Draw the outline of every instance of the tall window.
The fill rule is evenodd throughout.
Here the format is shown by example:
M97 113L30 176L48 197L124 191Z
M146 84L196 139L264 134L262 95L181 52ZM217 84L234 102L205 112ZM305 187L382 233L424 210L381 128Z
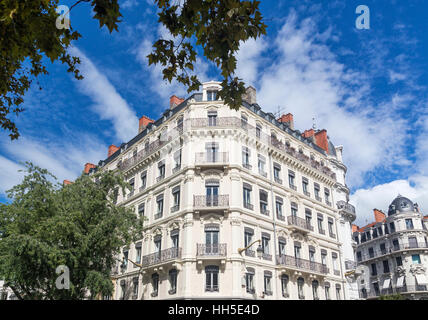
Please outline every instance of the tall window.
M418 254L414 254L416 255L412 255L412 264L421 264L421 262L420 255Z
M124 270L126 270L128 265L128 262L129 254L128 250L124 250L123 253L123 262L122 266Z
M371 275L373 276L377 275L377 268L376 263L372 263L371 266Z
M380 246L381 254L386 254L387 253L386 248L386 247L385 243L381 243Z
M132 196L134 194L135 180L134 178L133 178L129 180L130 187L130 191L129 196Z
M179 210L180 202L180 186L177 186L172 189L173 203L173 207L171 208L171 212L175 212Z
M217 266L207 266L205 269L206 278L206 282L205 291L213 292L215 291L219 291L219 283L218 279L219 271L219 267Z
M162 217L163 213L163 205L164 203L163 198L163 194L159 195L158 195L156 199L157 207L157 214L155 215L155 219Z
M417 248L418 246L417 238L415 237L409 237L408 240L409 243L408 244L409 248Z
M265 271L264 276L264 293L267 295L272 295L272 289L271 285L272 275L270 272Z
M315 300L319 300L318 290L319 286L319 282L317 280L313 280L312 283L312 287L313 299Z
M340 285L336 285L336 298L337 300L341 300L341 287Z
M209 111L208 114L208 126L216 126L217 120L217 111Z
M206 205L209 206L218 206L218 199L219 185L219 181L217 180L208 180L205 187L206 189Z
M332 257L333 269L336 274L340 272L339 269L338 262L338 258L337 253L333 252L332 253Z
M159 275L156 273L155 272L152 276L152 292L151 296L154 297L158 296L159 282Z
M289 297L288 287L289 279L288 275L283 274L281 277L281 285L282 293L283 297Z
M282 181L280 177L281 173L281 166L279 164L275 163L274 164L273 170L274 178L275 182L282 184Z
M172 245L174 248L178 248L179 246L179 231L180 230L176 229L171 232L171 237Z
M251 169L250 162L250 151L247 147L243 146L242 149L242 163L245 168L250 169Z
M289 182L289 186L290 188L295 190L297 189L295 185L295 175L293 171L289 170L288 176Z
M254 230L247 227L245 227L244 232L244 246L245 248L251 244L253 240ZM249 249L247 249L245 253L247 254L245 255L254 256L255 254L255 252L253 250Z
M173 170L175 171L179 170L180 167L181 169L181 160L182 156L181 158L182 152L181 154L181 149L177 151L174 154L174 156L175 166Z
M399 240L397 239L395 239L392 241L394 250L399 250L400 248L399 244Z
M328 218L328 226L330 237L331 237L335 238L335 234L333 228L333 220L332 218Z
M308 190L308 183L309 183L307 178L303 177L302 178L302 184L303 192L306 196L310 196L310 194Z
M121 295L120 299L123 300L124 300L128 297L127 296L126 290L127 292L126 284L125 280L122 280L120 285L121 287Z
M393 233L395 232L395 226L394 222L390 222L389 226L390 228L390 232Z
M293 217L297 217L298 207L296 203L292 202L291 205L291 214Z
M390 271L389 264L388 260L384 260L383 263L383 272L385 273L389 273Z
M313 246L309 246L309 260L311 263L315 263L315 248Z
M217 100L217 91L213 90L208 90L207 93L207 101L213 101Z
M301 246L300 242L297 242L297 240L294 244L294 254L296 259L300 259L301 257L300 250L301 252Z
M147 182L147 171L144 171L141 175L141 189L142 189L146 188Z
M278 219L283 220L284 218L282 208L283 202L282 198L278 197L276 197L276 214L278 218Z
M315 183L314 184L314 192L315 198L319 201L321 201L320 192L320 188L319 184Z
M158 175L159 173L158 179L164 178L165 176L165 161L160 161L158 164Z
M260 199L260 212L263 214L267 215L269 214L268 207L268 195L266 191L262 190L261 189L259 193Z
M248 270L246 274L246 292L252 294L256 293L255 292L254 283L254 273L255 275L254 269L250 268L248 268Z
M261 137L261 127L258 123L256 126L256 137L259 138Z
M134 277L133 280L133 297L135 300L138 296L138 288L139 286L138 281L138 277Z
M141 263L141 242L137 244L136 245L136 263Z
M369 257L372 258L374 257L374 250L371 246L368 250L369 254Z
M145 203L142 203L138 205L138 214L141 216L139 217L144 217L145 213Z
M160 259L161 249L162 251L161 240L162 240L161 235L157 235L156 237L155 235L154 241L155 253L157 253L159 257L157 258Z
M206 157L207 157L206 161L212 163L214 163L218 161L218 151L219 147L218 143L214 142L209 142L211 143L206 143L206 147L205 145L206 151Z
M279 238L278 243L279 255L282 256L280 255L285 255L286 253L286 241L283 237Z
M300 277L297 279L298 291L298 295L299 299L305 299L304 294L304 288L303 290L304 283L304 279Z
M311 210L307 209L305 209L305 214L306 226L311 229L312 227L311 220L312 222L312 215Z
M244 207L248 209L252 209L251 200L251 192L252 188L251 185L244 183L243 188L243 203Z
M398 266L402 266L402 257L401 256L397 256L396 259L396 265Z
M320 214L318 214L317 217L318 230L320 234L325 234L325 232L323 228L323 216Z
M205 242L206 248L205 253L209 255L212 254L218 254L219 250L219 226L215 224L210 224L205 226Z
M169 279L170 287L169 294L175 294L177 290L177 269L171 269L169 272Z
M270 250L269 252L269 245L270 237L266 235L263 235L262 238L262 245L263 253L265 254L269 254Z
M243 129L247 129L248 121L247 117L243 115L241 117L241 126Z
M331 205L330 202L330 190L326 188L324 190L325 201L327 205Z
M265 167L266 161L264 156L260 155L258 155L258 166L259 174L264 175L262 176L266 176L268 174L265 171Z
M405 219L406 227L406 229L411 230L409 229L414 229L413 223L412 219Z
M326 300L330 300L330 286L329 284L325 284L325 298Z
M324 249L322 249L321 252L321 261L322 265L326 266L327 264L327 251Z

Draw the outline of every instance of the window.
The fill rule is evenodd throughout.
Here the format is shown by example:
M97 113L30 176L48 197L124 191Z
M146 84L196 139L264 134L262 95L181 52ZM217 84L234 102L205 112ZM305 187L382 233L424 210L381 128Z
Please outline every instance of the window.
M270 237L266 235L263 235L262 238L262 245L263 253L265 254L269 254L269 245Z
M362 255L361 251L359 251L356 253L357 257L357 261L360 262L362 261Z
M245 226L244 233L244 247L246 247L250 245L252 243L253 239L254 232L253 229L246 227ZM251 249L248 249L244 252L249 256L255 256L255 252Z
M215 163L219 161L220 159L218 155L219 155L219 144L215 142L208 142L210 143L206 143L205 147L206 151L206 161L209 163Z
M393 233L395 232L395 226L394 222L390 222L389 227L390 225L390 232Z
M134 194L135 180L134 178L133 178L129 180L130 188L130 192L128 196L132 196Z
M341 300L341 289L340 285L336 285L336 298L337 300Z
M209 111L208 114L208 126L216 126L217 120L217 112L215 111Z
M310 194L308 190L308 179L304 177L302 179L302 184L303 192L306 196L310 196Z
M313 246L309 246L309 261L313 263L315 262L315 248Z
M301 246L300 242L295 241L294 246L294 254L296 259L300 259L301 258L300 249L301 251Z
M367 240L371 240L371 234L369 230L368 232L367 230L366 235Z
M421 264L421 262L420 255L418 254L414 254L416 255L412 255L412 263L415 264Z
M399 250L400 248L398 239L394 239L392 243L393 243L393 247L395 251Z
M330 288L329 284L326 284L325 287L325 298L326 300L330 300Z
M121 288L121 295L120 299L123 300L127 299L127 294L126 290L127 292L126 284L125 280L122 280L120 284Z
M242 161L243 167L248 168L246 169L251 169L250 162L250 151L246 146L242 147Z
M281 277L281 285L282 293L283 297L289 297L288 287L289 279L288 275L283 274Z
M181 168L181 149L177 151L176 151L174 155L175 166L173 170L174 173Z
M218 200L219 184L219 180L210 179L212 180L206 180L205 190L206 188L206 206L210 207L213 206L218 206Z
M128 265L128 261L129 255L128 250L124 250L123 253L123 262L122 266L124 270L126 270Z
M243 189L243 203L245 208L250 209L252 210L251 199L251 193L252 187L248 184L244 184Z
M137 243L136 246L136 263L141 263L141 242L139 243Z
M321 201L320 194L320 188L319 184L315 183L314 184L314 192L315 198L319 201Z
M154 297L158 296L159 282L159 275L156 273L155 272L152 276L152 292L151 296Z
M218 254L219 252L219 226L215 224L210 224L205 226L205 245L206 249L205 250L205 254L209 255L212 254Z
M369 254L369 257L372 258L374 257L374 250L371 246L368 250Z
M138 205L138 214L141 216L139 217L144 217L145 213L145 203L142 203Z
M332 260L334 273L337 274L340 272L339 269L338 262L338 258L337 253L333 252L332 253Z
M375 295L378 296L380 295L379 284L380 283L376 282L372 284L374 285L373 286L375 293Z
M172 231L171 232L171 237L172 245L174 248L178 248L179 246L179 231L180 230L176 229Z
M265 171L265 167L266 161L264 156L260 155L258 155L258 166L259 174L261 174L263 176L267 176L267 173Z
M315 281L312 281L312 285L313 299L315 300L319 300L318 290L319 286L319 282L317 280L313 280Z
M283 201L282 198L278 197L276 197L276 214L278 218L278 219L283 220L284 220L284 218L282 210Z
M402 266L402 258L403 257L399 256L397 257L396 258L396 265L398 266Z
M256 137L259 138L261 137L261 127L258 123L256 126Z
M213 101L217 100L217 91L212 90L208 90L207 93L207 101Z
M372 263L371 266L371 275L373 276L377 275L377 267L375 263Z
M383 231L381 226L377 228L379 236L382 236L383 235Z
M375 228L373 228L372 232L374 233L372 234L373 238L374 239L378 237L377 229Z
M241 126L243 129L247 129L248 121L247 117L243 115L241 117Z
M169 276L170 290L167 292L170 294L175 294L177 290L177 269L171 269L169 272Z
M388 260L384 260L383 263L383 273L389 273L390 271Z
M160 161L158 164L158 174L159 172L158 180L164 178L165 176L165 161Z
M134 277L133 280L133 297L135 300L138 296L138 288L139 286L138 281L138 277Z
M322 249L321 252L321 261L322 265L326 266L327 264L327 253L325 249Z
M304 294L303 288L304 284L304 279L300 277L297 279L298 291L298 295L299 299L305 299Z
M292 202L291 205L291 214L293 217L297 217L298 207L296 203Z
M279 164L275 163L274 164L273 170L274 178L275 182L282 184L282 181L280 177L281 167Z
M413 224L413 223L412 219L405 219L406 227L406 229L411 230L409 229L414 229Z
M297 190L297 186L296 188L294 181L295 181L295 175L293 171L289 170L288 178L289 180L289 187L292 189Z
M320 234L325 234L325 232L323 228L323 216L320 214L318 214L317 218L318 230Z
M146 188L147 180L147 171L146 171L142 173L141 176L141 189L142 189Z
M409 248L418 248L418 244L417 239L416 237L409 237L408 240L408 244Z
M269 215L268 206L268 195L266 191L262 190L261 189L259 193L260 199L260 211L262 214Z
M310 209L305 209L305 217L307 229L308 228L312 230L313 229L311 223L312 218L312 214Z
M330 197L330 190L326 188L324 189L325 201L327 205L331 205L329 197Z
M272 291L271 284L272 274L269 272L265 271L264 278L264 293L267 295L272 295Z
M381 243L380 246L381 254L386 254L387 253L386 248L386 247L385 243Z
M328 226L330 237L335 238L335 235L333 229L333 220L332 218L328 218Z
M206 282L205 291L211 292L218 291L219 291L218 278L219 271L219 267L217 266L208 266L205 268L206 278Z
M280 255L285 255L286 253L286 240L283 238L279 238L278 243L279 255L282 256Z
M248 272L247 272L245 277L246 279L246 292L252 294L256 293L255 292L254 283L254 275L255 273L252 268L249 268Z
M158 235L154 237L154 241L155 253L158 253L160 259L161 249L161 237L162 236Z
M177 186L172 189L173 203L173 207L171 208L171 212L175 212L179 210L180 204L180 186Z
M155 215L155 219L162 217L163 213L163 194L158 196L156 201L157 205L157 214Z

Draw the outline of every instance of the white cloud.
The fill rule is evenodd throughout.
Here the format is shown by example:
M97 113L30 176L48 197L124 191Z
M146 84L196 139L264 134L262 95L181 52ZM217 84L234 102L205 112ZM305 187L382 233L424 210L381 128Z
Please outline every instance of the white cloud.
M353 186L363 185L364 174L378 167L387 167L404 159L400 151L404 145L406 137L406 121L395 116L396 109L408 107L409 97L400 100L398 96L393 96L388 100L373 106L370 98L370 83L366 74L359 70L351 70L341 63L325 42L332 34L332 28L322 33L312 19L306 19L299 22L296 13L292 12L274 40L266 43L266 49L273 58L260 59L259 48L265 45L251 43L251 47L257 48L254 54L248 53L240 63L241 69L248 74L247 78L256 80L254 84L258 91L258 103L267 111L276 112L279 105L286 112L294 113L295 128L302 130L312 127L312 118L315 117L318 128L325 128L334 144L344 146L344 161L348 167L348 185ZM241 65L249 65L247 69Z
M258 75L258 68L262 59L261 55L266 47L265 41L261 37L257 40L251 38L245 42L240 44L240 48L236 56L237 60L237 66L236 73L238 77L243 79L246 85L251 85L256 82Z
M122 3L124 4L120 4L120 8L127 9L128 9L138 6L138 1L136 0L127 0Z
M70 51L72 55L80 57L81 61L79 68L85 79L76 82L80 91L92 99L94 103L92 110L98 114L102 120L110 120L113 124L113 128L117 137L123 141L128 141L138 133L138 119L135 112L120 95L104 74L102 74L87 56L77 48L73 47Z

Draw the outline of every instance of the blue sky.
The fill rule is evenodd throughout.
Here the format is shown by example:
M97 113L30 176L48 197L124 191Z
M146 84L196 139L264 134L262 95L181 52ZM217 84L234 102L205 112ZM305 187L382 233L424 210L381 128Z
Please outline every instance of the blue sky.
M372 208L385 210L394 197L399 193L417 201L424 212L428 211L428 61L428 20L426 16L428 5L427 1L313 1L262 1L261 10L268 28L266 37L243 43L238 56L238 75L257 89L257 100L264 110L275 112L278 108L294 114L295 126L301 131L311 127L315 118L317 128L325 128L334 144L344 146L344 161L348 168L347 182L352 191L351 202L357 206L359 225L372 220ZM50 75L39 79L41 90L35 84L25 96L25 111L16 120L22 134L19 140L11 142L6 133L0 133L0 201L6 201L5 191L21 180L19 161L30 160L54 173L60 181L77 177L86 162L98 163L100 159L106 158L108 146L129 140L136 134L138 118L143 115L156 119L169 105L169 97L173 94L185 97L187 92L181 85L163 82L159 67L148 66L146 55L157 37L170 37L169 33L157 24L156 7L148 0L120 0L123 19L118 32L109 33L106 29L100 30L97 21L91 19L90 7L83 2L71 12L71 25L83 35L70 51L82 59L81 70L86 79L76 82L61 63L47 64ZM202 57L197 62L196 71L201 81L220 79L216 67ZM357 5L367 5L370 10L370 30L360 30L355 27ZM65 1L61 4L70 5L76 1Z

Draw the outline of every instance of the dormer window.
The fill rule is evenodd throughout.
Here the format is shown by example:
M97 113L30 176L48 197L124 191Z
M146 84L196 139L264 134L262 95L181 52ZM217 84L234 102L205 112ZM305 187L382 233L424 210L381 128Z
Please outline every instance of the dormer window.
M213 101L217 100L217 91L212 90L208 90L207 93L207 101Z

